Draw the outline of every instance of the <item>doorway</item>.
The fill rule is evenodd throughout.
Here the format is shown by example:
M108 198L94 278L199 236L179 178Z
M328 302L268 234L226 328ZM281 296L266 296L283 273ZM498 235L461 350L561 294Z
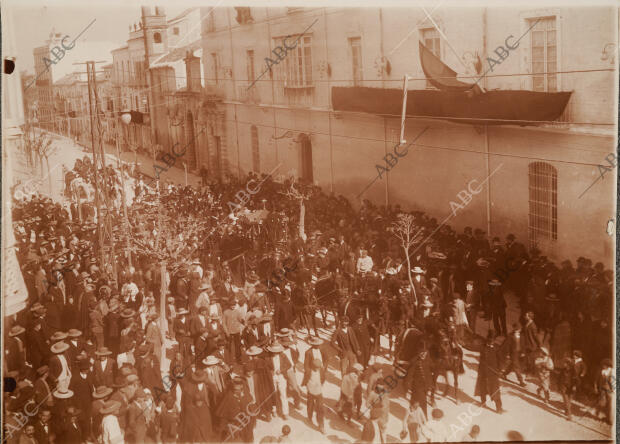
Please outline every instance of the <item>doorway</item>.
M311 142L309 136L303 133L300 135L301 151L301 176L302 180L310 184L314 184L313 175L313 170L312 147Z

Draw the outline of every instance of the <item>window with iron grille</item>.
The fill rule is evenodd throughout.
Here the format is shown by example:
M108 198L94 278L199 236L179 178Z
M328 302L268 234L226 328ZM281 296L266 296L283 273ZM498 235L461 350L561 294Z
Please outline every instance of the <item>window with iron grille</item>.
M532 79L532 89L535 91L541 91L552 92L557 91L557 50L556 38L557 34L555 16L548 18L533 18L528 20L528 27L534 25L530 32L531 44L531 64Z
M289 51L286 57L286 79L285 88L305 88L313 86L312 71L312 53L311 55L312 40L311 36L304 36L300 38L296 36L287 37L287 41L291 46L292 42L297 41L297 46L293 49Z
M256 126L252 124L251 129L251 142L252 150L253 168L254 172L259 173L260 171L260 155L259 146L258 131Z
M353 82L354 86L360 86L363 79L362 55L361 48L361 37L356 37L354 38L350 38L349 41L351 50L352 62L352 72Z
M557 170L550 164L543 162L534 162L529 164L529 239L532 246L536 245L539 240L557 240Z
M254 54L254 50L247 50L246 52L247 74L248 78L248 82L251 83L255 80Z
M426 29L421 29L422 39L424 44L437 58L441 59L441 55L440 38L439 32L434 28L430 28ZM427 80L426 85L427 88L433 88L432 84Z

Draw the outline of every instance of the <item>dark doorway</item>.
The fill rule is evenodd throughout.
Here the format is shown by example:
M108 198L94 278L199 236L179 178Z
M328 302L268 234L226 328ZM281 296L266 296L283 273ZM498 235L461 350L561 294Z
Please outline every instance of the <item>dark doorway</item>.
M186 122L185 131L187 151L185 155L183 160L189 163L188 164L189 169L196 169L197 165L196 156L196 150L195 148L196 144L195 137L193 115L189 110L186 117Z
M312 184L313 182L313 170L312 151L312 147L310 139L308 135L302 133L300 136L301 148L301 178L306 182Z
M218 136L214 136L215 146L215 158L214 165L215 175L218 181L221 182L223 178L222 170L221 149L221 138Z

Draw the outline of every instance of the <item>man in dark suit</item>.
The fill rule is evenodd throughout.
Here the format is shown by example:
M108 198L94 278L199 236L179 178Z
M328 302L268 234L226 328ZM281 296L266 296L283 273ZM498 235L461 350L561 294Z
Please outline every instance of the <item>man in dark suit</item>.
M67 417L68 419L61 433L58 441L61 442L71 444L80 444L84 442L85 434L80 421L77 418L83 413L74 407L69 407L66 412Z
M312 368L311 367L313 361L317 359L322 362L321 375L321 379L325 379L328 366L329 353L323 345L323 340L316 337L309 337L308 344L312 347L305 351L304 360L304 375L302 383L302 387L306 385L311 375Z
M540 339L538 335L538 329L534 321L534 313L530 311L525 314L525 322L523 331L523 346L526 356L526 371L531 374L534 370L534 362L537 353L541 345Z
M73 400L76 406L80 411L78 419L80 430L85 436L90 436L90 429L91 409L93 400L92 395L95 388L94 379L90 371L90 364L88 358L84 356L76 362L77 371L73 374L69 388L74 392Z
M258 328L258 319L254 315L250 315L250 316L247 322L249 324L242 334L243 338L242 338L246 349L254 345L261 347L267 344L268 340L262 329Z
M97 359L93 365L93 371L94 383L96 387L103 386L112 387L114 382L114 377L116 373L116 362L112 359L110 359L112 352L105 347L100 347L95 353Z
M51 444L53 441L53 435L52 428L50 422L51 417L51 413L49 409L42 409L39 414L38 420L34 424L35 429L34 436L38 444Z
M505 266L506 270L510 275L507 282L519 298L521 307L525 307L527 300L528 270L525 265L529 258L527 251L522 243L516 242L516 238L513 234L509 234L506 238L506 262Z
M331 343L338 351L340 356L341 372L342 378L348 371L349 367L356 363L358 358L361 358L361 350L359 342L353 329L349 327L349 319L346 315L341 318L341 325L334 333Z
M371 353L374 347L374 342L372 336L368 327L368 323L362 315L358 315L356 324L353 326L353 330L359 344L360 348L361 354L358 359L365 369L368 365Z
M276 329L290 328L295 320L295 311L289 294L287 292L283 297L276 299L274 320Z

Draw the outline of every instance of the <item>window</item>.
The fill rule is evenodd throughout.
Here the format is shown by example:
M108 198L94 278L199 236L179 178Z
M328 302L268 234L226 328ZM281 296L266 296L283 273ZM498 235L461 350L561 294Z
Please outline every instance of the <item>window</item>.
M531 246L537 245L539 240L557 240L557 171L552 165L542 162L534 162L529 164L529 237Z
M180 32L178 27L174 27L173 30L173 35L179 35Z
M259 143L257 127L253 124L251 127L251 140L252 152L253 168L254 172L259 173L260 171L260 158Z
M157 32L153 34L153 39L154 43L162 43L161 33Z
M249 7L234 7L237 12L236 21L240 24L245 24L253 22L253 19L251 15L251 11Z
M207 25L207 32L214 32L215 30L215 8L211 8L208 13L207 18L208 16Z
M423 29L421 33L423 42L426 47L437 57L441 60L441 56L440 37L439 32L434 28L430 28L428 29ZM427 80L426 83L426 88L433 88L432 84Z
M248 82L251 83L255 80L254 56L254 50L247 50L246 53L247 70Z
M211 53L211 58L212 64L213 74L212 78L214 79L216 84L218 84L218 64L217 53Z
M312 86L312 65L311 46L312 40L311 36L304 36L299 39L296 47L287 54L286 61L286 79L285 88L304 88ZM294 41L299 37L295 36L291 36L288 40Z
M551 74L557 71L556 21L554 16L550 18L535 18L528 20L528 27L535 25L530 32L531 36L531 46L532 74L541 74L532 76L532 86L534 91L542 91L553 92L557 90L557 74Z
M361 44L361 38L357 37L349 39L352 59L352 72L353 82L354 86L360 86L363 79L362 61Z

